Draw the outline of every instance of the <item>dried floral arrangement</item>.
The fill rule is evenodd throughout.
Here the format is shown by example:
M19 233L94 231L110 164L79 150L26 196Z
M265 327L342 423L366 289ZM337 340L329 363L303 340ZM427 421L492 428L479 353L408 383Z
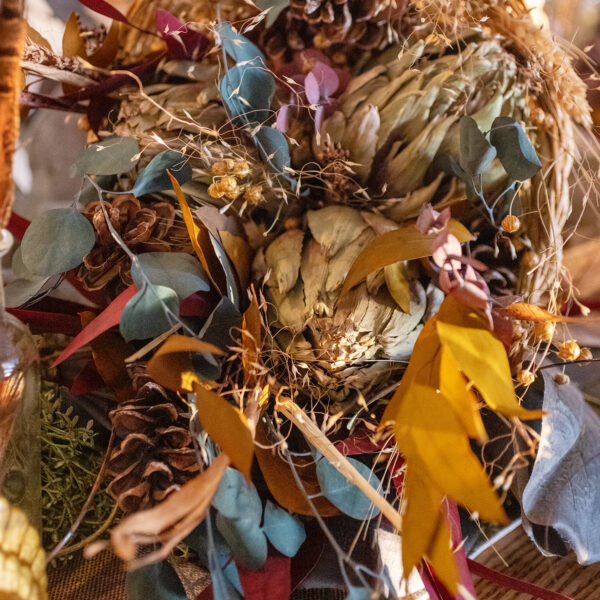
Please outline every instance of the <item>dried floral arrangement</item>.
M533 20L522 0L376 0L136 1L125 15L103 0L81 3L114 21L109 29L88 30L72 15L64 32L62 56L57 56L40 34L29 27L22 66L26 73L63 86L54 96L25 85L20 102L31 109L54 109L78 114L89 141L73 168L84 184L70 207L48 211L28 225L11 264L17 279L4 288L10 306L33 307L65 277L97 306L81 313L81 329L53 364L62 365L83 352L89 359L72 384L74 395L110 390L112 404L104 413L112 433L98 479L105 477L121 516L109 539L87 547L90 554L110 547L128 566L130 598L142 598L152 586L156 598L186 598L166 559L184 541L212 577L208 598L287 598L318 560L324 539L332 549L348 599L401 596L399 577L380 555L367 564L350 551L362 536L372 542L384 531L401 537L403 576L409 583L416 568L431 599L474 598L457 505L477 520L506 523L503 502L509 494L532 506L527 523L551 530L584 561L599 558L563 518L542 510L533 490L552 482L526 479L539 466L537 422L553 418L542 411L562 391L544 369L548 355L564 362L591 359L573 340L555 337L556 323L577 319L560 311L565 304L577 302L561 271L562 231L570 210L570 173L575 170L582 188L594 181L575 145L575 127L592 128L585 85L572 69L567 51ZM358 524L347 548L328 525L339 516ZM521 404L526 392L544 381L543 402ZM493 422L500 422L506 444L488 443ZM531 532L545 552L544 536Z

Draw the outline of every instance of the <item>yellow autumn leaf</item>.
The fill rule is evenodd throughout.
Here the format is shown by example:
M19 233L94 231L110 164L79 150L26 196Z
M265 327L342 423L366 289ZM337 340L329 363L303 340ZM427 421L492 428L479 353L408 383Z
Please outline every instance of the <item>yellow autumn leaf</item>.
M484 316L450 296L443 301L439 311L436 326L442 345L448 349L458 364L461 371L478 390L489 407L505 415L518 417L524 419L533 419L542 417L542 411L528 411L519 405L514 389L507 355L503 345L491 332Z
M252 292L250 304L244 313L242 324L242 361L245 374L249 380L253 378L259 358L259 352L262 345L262 323L256 293L252 287Z
M248 243L243 237L235 235L226 230L223 230L218 232L221 239L223 248L227 256L234 266L241 289L246 289L249 284L252 259L252 251Z
M214 251L210 238L210 234L203 224L201 228L194 219L192 213L186 200L180 185L173 175L167 170L169 176L179 204L181 209L184 221L194 250L204 269L215 287L221 295L226 288L225 274L222 267Z
M421 234L413 223L388 232L377 237L363 249L348 272L341 291L341 296L363 280L366 276L373 272L400 261L419 259L430 256L432 252L432 246L436 236ZM469 241L474 238L467 229L457 221L451 219L448 226L450 232L461 242Z
M410 284L408 279L405 274L405 268L403 262L398 262L384 267L384 276L388 290L401 310L405 313L410 314Z
M554 314L543 308L530 304L522 302L515 302L499 310L499 312L505 316L518 320L537 322L580 322L597 322L598 318L583 316L567 316Z
M437 530L430 546L427 550L426 554L429 563L433 566L435 574L449 591L453 594L457 594L459 590L458 585L459 578L458 569L455 559L451 541L451 532L443 515L440 515Z
M428 477L435 486L446 496L487 520L501 522L505 520L505 515L500 502L483 468L472 451L464 428L451 403L437 390L416 384L411 386L404 398L397 415L394 428L398 448L406 460L409 468L415 468Z
M250 473L254 452L253 436L246 418L239 409L217 394L196 383L192 386L196 395L196 409L198 417L203 428L212 439L230 459L233 466L243 473L246 479L250 480Z
M198 339L181 335L171 335L153 356L147 364L147 374L155 381L166 388L175 391L192 391L192 384L199 379L193 372L191 353L207 353L215 355L224 355L223 351L214 345Z

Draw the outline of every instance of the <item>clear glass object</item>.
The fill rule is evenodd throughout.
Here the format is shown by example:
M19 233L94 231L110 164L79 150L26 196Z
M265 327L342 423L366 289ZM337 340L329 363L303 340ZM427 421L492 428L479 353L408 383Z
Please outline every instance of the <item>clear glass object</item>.
M21 507L33 525L39 528L41 524L41 457L40 374L39 355L33 338L27 327L19 320L5 311L2 289L2 275L0 269L0 492L12 504ZM0 231L0 257L6 253L11 246L12 236L5 231Z

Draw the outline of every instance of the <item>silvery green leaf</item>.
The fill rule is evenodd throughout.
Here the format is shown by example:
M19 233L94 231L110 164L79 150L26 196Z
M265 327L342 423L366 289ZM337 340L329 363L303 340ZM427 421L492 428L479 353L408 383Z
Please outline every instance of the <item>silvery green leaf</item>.
M139 146L137 140L132 137L122 137L114 136L89 145L78 158L75 164L76 171L81 174L98 175L113 175L123 173L132 169L137 163L139 159Z
M90 252L95 243L94 229L88 220L74 208L54 209L46 212L34 219L24 234L21 246L21 255L23 264L32 274L49 276L67 271L81 264L83 257Z
M226 21L217 25L216 30L220 38L224 49L236 63L251 61L257 58L261 59L264 66L266 64L264 55L259 48L238 32Z
M203 267L195 257L185 253L169 252L150 252L138 255L136 260L132 263L131 275L134 282L138 289L142 288L145 281L143 275L147 277L151 284L168 287L174 291L181 300L199 291L206 292L210 289Z
M369 588L352 586L348 589L348 593L345 600L371 600L373 597L373 592Z
M272 26L277 19L280 13L288 7L290 3L290 0L256 0L255 3L258 8L262 11L269 10L266 19L265 24L267 28Z
M186 159L181 153L170 150L165 150L155 156L139 175L133 188L131 191L134 196L139 197L147 194L172 189L171 181L167 173L168 169L181 186L192 179L192 170Z
M126 580L126 591L128 600L186 600L187 596L184 588L177 574L171 565L166 561L161 562L144 566L134 571L127 573Z
M237 519L229 519L219 512L216 518L216 526L227 542L235 559L245 567L251 570L258 570L265 562L267 557L268 549L267 539L259 524L261 520L256 520L250 516L243 516Z
M283 556L294 557L306 539L306 533L303 525L301 521L286 511L267 500L264 512L264 517L263 530L270 542Z
M242 473L232 468L227 468L214 497L212 501L212 506L224 516L230 519L235 519L243 517L248 517L259 523L261 518L262 510L262 505L257 491L255 487L251 482L247 482Z
M496 156L497 152L495 148L489 143L485 136L480 130L475 120L469 116L464 116L460 122L460 164L465 171L472 177L482 174L490 164Z
M127 302L121 316L120 325L120 331L126 341L147 339L155 337L169 330L175 324L167 314L166 310L170 311L175 318L179 316L179 300L175 291L165 286L144 284L142 288Z
M539 450L528 482L522 495L522 508L526 530L542 551L551 552L556 549L548 546L558 537L575 552L579 562L585 565L600 561L600 447L600 418L586 403L580 390L573 384L557 385L548 370L543 371L544 388L543 409L546 413L543 417Z
M508 175L516 181L524 181L534 176L543 167L536 153L523 128L513 119L509 117L499 117L494 120L490 134L491 143L496 148L499 159Z
M5 305L9 308L17 308L27 303L43 288L50 278L45 276L33 276L30 278L19 278L7 284L4 288Z
M227 296L233 305L237 307L239 306L240 300L237 280L228 257L221 245L220 245L211 234L210 239L216 256L224 270L226 278Z
M378 515L380 511L371 502L358 487L348 482L346 478L324 457L320 457L317 462L316 471L319 484L323 493L328 500L348 516L359 520L368 519ZM380 490L381 485L379 480L366 465L353 458L346 458L376 490Z
M254 137L263 156L269 165L278 173L285 173L290 166L290 155L288 143L286 138L279 130L266 126L262 126L256 133Z

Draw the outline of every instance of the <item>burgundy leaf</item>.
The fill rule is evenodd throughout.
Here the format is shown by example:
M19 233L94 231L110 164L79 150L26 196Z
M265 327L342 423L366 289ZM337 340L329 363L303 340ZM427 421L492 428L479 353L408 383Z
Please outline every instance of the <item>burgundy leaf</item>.
M202 58L209 46L209 39L202 33L189 28L182 22L166 10L160 9L155 10L155 19L157 28L160 35L166 44L171 58L179 60L191 60L196 61Z
M129 21L121 12L105 0L77 0L83 5L95 12L104 16L135 27Z

